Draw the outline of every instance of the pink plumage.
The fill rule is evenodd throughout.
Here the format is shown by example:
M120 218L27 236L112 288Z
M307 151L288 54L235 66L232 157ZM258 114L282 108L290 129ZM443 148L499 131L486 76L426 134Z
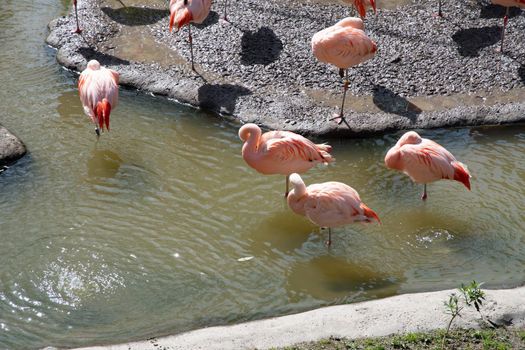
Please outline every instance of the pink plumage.
M81 73L78 84L79 93L85 114L89 116L94 123L101 129L105 128L109 130L111 110L117 106L118 100L118 95L119 73L113 70L101 67L99 61L92 60L87 63L87 68Z
M307 188L299 175L294 173L290 175L290 181L293 187L287 197L288 206L297 214L305 216L316 225L329 228L342 226L356 222L362 222L369 223L375 221L381 223L376 213L362 202L357 191L351 187L341 182L328 182L309 185ZM332 243L329 236L328 244Z
M357 65L373 57L377 49L376 43L369 38L363 31L364 27L363 21L359 18L348 17L338 22L334 25L318 32L312 38L311 43L313 54L319 61L332 64L339 68L344 69Z
M171 0L169 5L170 11L170 32L175 24L178 30L183 26L188 24L191 22L199 24L203 22L209 14L211 6L211 0Z
M248 165L263 174L279 174L287 176L295 172L302 173L308 170L317 164L324 163L329 163L335 160L330 154L331 148L329 145L321 144L315 144L302 136L289 131L272 131L262 134L261 129L255 124L250 123L243 126L239 129L239 137L244 143L242 150L242 156Z
M422 138L415 131L411 131L404 134L398 141L395 146L390 149L385 157L385 163L388 168L398 170L404 172L416 183L425 184L439 180L444 179L456 180L462 183L470 190L470 174L466 166L460 162L446 149L432 140ZM426 189L422 198L426 199Z
M514 7L525 8L525 0L493 0L491 1L493 4L500 5L506 7Z
M322 163L328 163L334 160L329 153L332 147L322 144L315 144L302 136L289 131L272 131L262 134L261 130L257 125L249 123L241 127L239 131L239 136L241 140L245 142L242 149L242 156L248 165L263 174L274 174L289 175L295 172L301 173L308 170L317 164Z

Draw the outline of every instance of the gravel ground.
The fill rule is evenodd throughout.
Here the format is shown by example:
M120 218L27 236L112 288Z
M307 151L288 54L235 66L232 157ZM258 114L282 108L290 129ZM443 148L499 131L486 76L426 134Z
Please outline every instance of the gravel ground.
M208 20L192 28L197 73L191 71L188 61L190 56L186 27L176 34L168 31L169 13L164 0L149 0L146 6L138 0L122 0L126 7L116 0L82 0L79 9L83 31L82 36L70 33L74 27L74 14L50 22L50 34L46 42L59 49L56 56L60 64L74 70L82 70L89 59L95 58L120 72L122 84L169 97L247 122L255 122L264 126L326 136L345 136L366 135L401 129L525 122L525 11L511 9L504 54L497 53L504 8L482 1L444 2L444 18L435 18L436 1L416 1L392 10L380 9L376 17L370 13L365 22L367 34L378 44L378 52L374 58L350 70L350 98L345 109L349 125L339 125L325 120L339 107L343 85L335 67L317 62L311 53L310 40L314 33L349 15L350 8L336 4L294 0L286 2L252 0L230 1L229 23L222 20L223 2L214 2ZM470 96L480 96L473 103Z

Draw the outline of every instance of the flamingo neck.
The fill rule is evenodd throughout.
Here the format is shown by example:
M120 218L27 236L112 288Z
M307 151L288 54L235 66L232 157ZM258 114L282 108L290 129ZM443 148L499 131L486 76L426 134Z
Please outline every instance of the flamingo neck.
M260 129L261 128L255 127L251 128L247 129L249 130L245 130L245 135L247 136L245 143L243 147L243 151L247 151L251 153L255 153L258 150L261 136L262 133Z

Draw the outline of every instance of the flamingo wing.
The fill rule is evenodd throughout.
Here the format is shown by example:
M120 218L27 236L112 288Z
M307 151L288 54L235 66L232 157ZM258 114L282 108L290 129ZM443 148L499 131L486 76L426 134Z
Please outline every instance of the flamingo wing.
M338 182L326 182L328 183L315 184L308 187L308 198L304 203L305 214L311 221L320 226L325 227L335 227L340 226L357 221L361 221L360 199L358 193L351 187Z
M401 156L404 160L405 166L418 169L426 169L426 171L431 172L435 177L445 179L454 179L454 168L451 163L456 161L455 157L447 150L438 144L430 140L426 140L418 145L412 145L408 144L401 147L400 150Z
M377 49L375 42L370 39L362 30L349 27L339 27L335 26L314 35L312 42L313 54L322 62L333 64L340 68L348 68L356 65L374 56Z
M299 159L310 162L316 161L321 162L329 162L331 159L327 157L325 151L320 149L318 146L311 141L299 135L289 132L274 132L270 135L266 136L266 154L270 157L280 161L286 161ZM273 136L272 138L267 138L268 136Z

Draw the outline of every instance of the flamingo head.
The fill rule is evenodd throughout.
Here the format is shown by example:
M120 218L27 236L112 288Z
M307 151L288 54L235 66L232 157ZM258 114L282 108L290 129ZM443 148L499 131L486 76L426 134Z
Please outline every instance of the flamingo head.
M406 144L419 144L422 140L421 136L417 133L414 131L411 131L407 132L401 137L397 143L398 146L402 146Z
M243 125L239 130L238 134L240 139L244 142L246 142L252 135L257 133L257 130L260 135L261 131L260 129L256 124L250 123Z
M307 195L306 187L300 175L296 173L292 173L289 177L289 181L291 185L292 189L287 196L287 202L289 207L296 213L301 215L305 215L305 211L304 204L301 202L307 198L306 193Z
M90 60L87 65L87 68L93 70L99 70L100 68L100 63L96 60Z

